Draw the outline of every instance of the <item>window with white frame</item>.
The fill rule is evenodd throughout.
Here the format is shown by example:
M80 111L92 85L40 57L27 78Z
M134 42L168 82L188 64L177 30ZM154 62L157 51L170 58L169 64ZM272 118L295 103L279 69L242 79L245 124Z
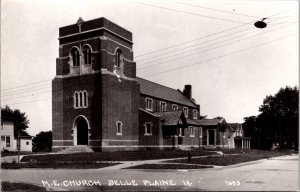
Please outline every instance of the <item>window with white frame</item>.
M145 99L146 105L146 110L150 110L151 112L153 109L153 99L149 98L147 98Z
M116 67L119 67L117 68L121 67L122 59L122 53L120 49L117 49L116 52Z
M183 110L185 117L188 117L188 108L187 107L183 107Z
M151 122L147 122L144 124L145 128L145 134L143 135L147 136L151 136L152 134L152 123Z
M5 141L5 136L1 136L1 141L5 142L3 141Z
M198 110L193 109L193 119L198 119Z
M80 108L87 108L88 106L88 94L86 90L82 91L75 91L73 97L74 101L74 105L73 105L75 109Z
M172 109L173 111L177 111L178 109L178 105L174 104L172 104Z
M91 64L91 49L89 45L84 45L82 49L83 54L84 58L84 64Z
M195 127L189 127L190 131L190 137L195 137Z
M160 104L160 110L161 112L166 111L166 102L161 101Z
M80 64L80 56L79 51L77 47L73 47L70 51L69 56L70 54L71 62L73 67L78 67Z
M122 135L122 126L123 126L122 122L118 121L116 123L116 129L117 127L116 134L117 135Z
M184 136L184 132L183 128L179 128L178 131L179 132L178 135L180 136Z
M202 127L199 127L199 137L202 138Z

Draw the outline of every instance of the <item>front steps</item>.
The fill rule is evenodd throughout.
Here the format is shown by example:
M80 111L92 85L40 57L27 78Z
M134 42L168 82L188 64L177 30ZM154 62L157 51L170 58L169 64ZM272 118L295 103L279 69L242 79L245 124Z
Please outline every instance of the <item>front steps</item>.
M77 145L75 146L69 147L61 151L57 152L58 153L62 154L69 153L80 153L80 152L84 153L89 152L93 152L93 151L89 146L85 145Z

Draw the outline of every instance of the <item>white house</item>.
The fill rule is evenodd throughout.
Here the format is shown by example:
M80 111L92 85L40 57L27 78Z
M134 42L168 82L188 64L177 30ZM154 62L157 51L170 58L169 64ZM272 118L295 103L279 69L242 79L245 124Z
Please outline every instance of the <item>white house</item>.
M18 149L18 138L14 136L14 122L11 120L3 120L2 118L1 125L0 133L1 137L1 150L5 150L4 149L11 151L17 151ZM20 151L28 151L32 152L32 137L30 136L19 136L20 146Z
M244 133L243 131L242 124L236 123L229 123L230 128L233 128L229 131L228 140L228 144L229 148L249 149L250 149L250 139L252 139L248 137L244 137Z

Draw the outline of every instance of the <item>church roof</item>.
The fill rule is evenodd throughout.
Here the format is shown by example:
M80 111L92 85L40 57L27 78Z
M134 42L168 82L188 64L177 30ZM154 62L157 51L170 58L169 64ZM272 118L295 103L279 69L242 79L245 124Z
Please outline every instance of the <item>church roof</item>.
M164 120L164 125L178 125L180 120L181 120L185 121L182 123L186 123L185 120L184 116L182 111L169 111L167 112L156 112L154 113L155 115L160 117L160 119Z
M162 85L137 77L137 79L140 85L140 93L146 95L153 97L158 98L180 104L187 106L198 108L196 107L198 106L186 97L179 91Z

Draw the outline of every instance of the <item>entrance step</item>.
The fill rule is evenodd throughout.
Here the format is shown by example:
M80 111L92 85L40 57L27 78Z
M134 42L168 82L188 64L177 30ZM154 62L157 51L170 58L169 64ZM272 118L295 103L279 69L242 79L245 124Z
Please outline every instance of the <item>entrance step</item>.
M68 153L72 153L87 152L93 152L93 151L89 146L83 145L78 145L70 147L58 152L59 153L63 153L61 154Z

